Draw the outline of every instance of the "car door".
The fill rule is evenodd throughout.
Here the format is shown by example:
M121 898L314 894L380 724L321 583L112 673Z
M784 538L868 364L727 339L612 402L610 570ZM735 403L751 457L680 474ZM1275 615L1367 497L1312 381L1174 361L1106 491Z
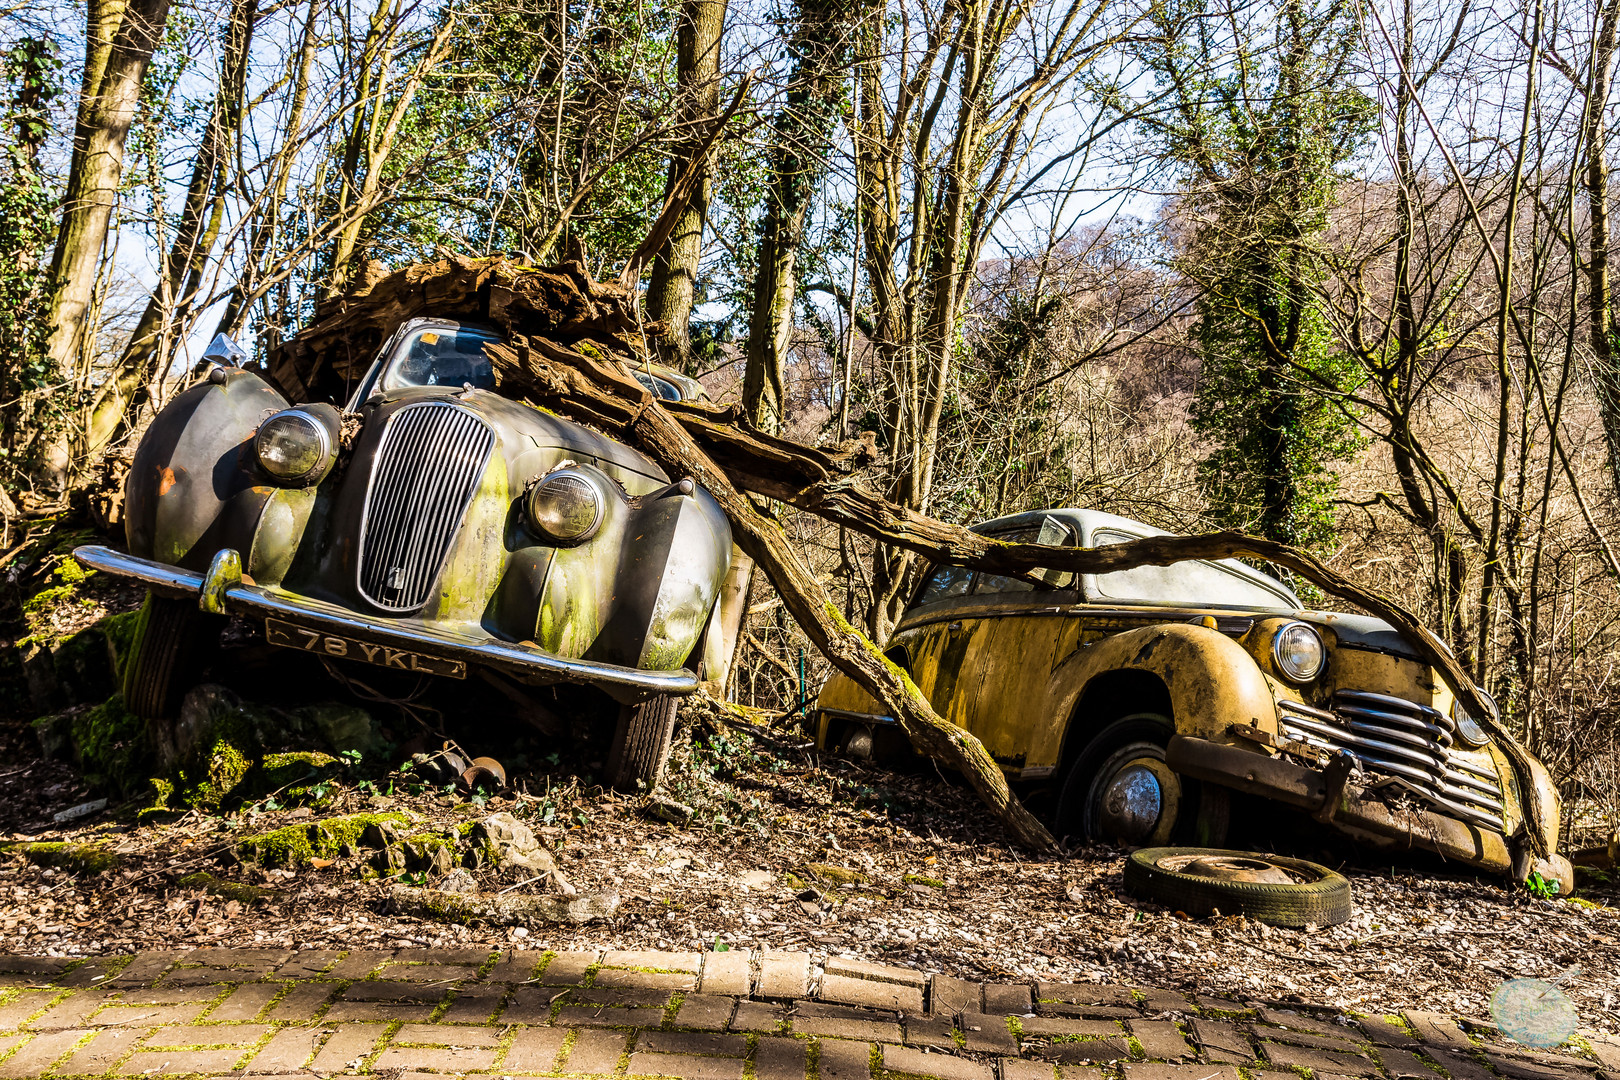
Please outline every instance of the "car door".
M1073 574L1048 573L1041 584L1007 576L982 573L975 578L971 597L984 613L983 643L977 658L978 674L971 715L963 726L980 739L994 760L1012 775L1040 776L1048 754L1043 754L1045 718L1039 715L1044 699L1044 689L1057 658L1072 652L1080 632L1081 620L1073 614L1079 599ZM1072 525L1055 517L1042 517L1039 522L995 538L1073 547L1079 540Z

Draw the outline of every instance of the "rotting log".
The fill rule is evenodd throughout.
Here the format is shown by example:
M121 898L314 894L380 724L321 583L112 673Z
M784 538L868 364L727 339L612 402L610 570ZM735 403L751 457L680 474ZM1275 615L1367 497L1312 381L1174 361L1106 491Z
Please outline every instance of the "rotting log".
M908 678L842 617L775 524L743 492L779 500L873 539L946 563L1014 575L1044 569L1096 574L1195 559L1256 558L1285 567L1334 597L1346 600L1390 624L1440 676L1503 748L1520 780L1533 851L1544 857L1549 810L1536 799L1529 754L1500 723L1452 653L1409 612L1386 596L1356 584L1297 548L1235 532L1153 537L1096 548L1064 548L999 541L894 505L859 484L855 471L878 458L870 435L833 447L814 447L746 428L738 408L691 401L661 403L629 374L647 358L632 289L592 279L578 250L557 267L537 269L506 258L452 258L369 279L348 295L323 306L310 328L278 349L270 369L287 387L313 387L322 375L355 377L388 334L406 318L433 315L482 321L507 329L512 347L491 349L503 390L633 442L671 473L689 473L715 495L731 518L741 546L763 566L796 620L832 663L892 711L918 749L960 769L1020 842L1047 847L1052 839L1007 791L1005 780L976 739L936 715Z
M1049 832L1012 793L1001 770L977 738L938 716L910 678L843 616L778 523L764 515L700 447L688 431L644 389L618 360L591 356L547 340L513 333L510 346L492 346L488 349L504 393L554 400L559 410L589 421L630 441L671 475L690 476L716 499L731 522L736 542L769 577L794 620L831 663L863 687L892 715L918 751L960 772L1016 842L1038 851L1056 847Z

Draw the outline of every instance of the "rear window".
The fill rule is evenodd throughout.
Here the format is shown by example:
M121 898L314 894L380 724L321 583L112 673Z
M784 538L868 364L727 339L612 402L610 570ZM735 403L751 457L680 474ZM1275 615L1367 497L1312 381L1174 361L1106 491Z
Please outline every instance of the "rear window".
M1095 590L1098 598L1118 601L1205 607L1263 608L1297 610L1299 605L1280 583L1272 587L1236 567L1205 561L1185 561L1166 566L1144 566L1095 576ZM1141 538L1121 531L1098 529L1093 534L1093 547L1100 547Z

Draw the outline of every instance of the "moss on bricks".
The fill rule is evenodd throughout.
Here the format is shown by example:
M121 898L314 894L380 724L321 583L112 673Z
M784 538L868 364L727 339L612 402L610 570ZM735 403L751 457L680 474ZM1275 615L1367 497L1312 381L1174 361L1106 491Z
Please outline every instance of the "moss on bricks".
M75 874L97 874L116 868L121 862L119 856L104 845L88 843L52 842L21 842L3 845L0 849L22 855L37 865L63 869Z
M408 824L409 820L405 814L396 812L343 815L316 822L292 825L241 839L237 844L240 857L269 866L300 866L308 864L314 858L335 858L345 845L358 846L362 835L369 826L386 824L398 827Z

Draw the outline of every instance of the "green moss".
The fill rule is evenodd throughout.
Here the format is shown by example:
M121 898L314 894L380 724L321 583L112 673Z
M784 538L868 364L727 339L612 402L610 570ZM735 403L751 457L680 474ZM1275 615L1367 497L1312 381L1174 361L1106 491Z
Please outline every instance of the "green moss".
M121 678L133 643L140 613L136 610L107 617L98 624L105 636L111 655L116 677Z
M839 884L852 884L863 883L867 880L866 876L850 868L821 863L811 863L806 867L816 878Z
M241 839L238 843L238 854L243 858L269 866L302 866L315 857L335 858L344 846L357 846L363 833L369 826L387 824L398 827L410 823L405 814L395 812L344 815L313 823L292 825Z
M74 716L70 726L76 754L87 780L98 786L110 787L125 798L135 795L147 789L151 771L152 757L144 721L125 710L121 695L115 694L101 704Z
M121 861L118 855L102 844L57 842L23 842L3 845L3 850L20 854L37 865L64 869L72 873L98 874L117 867Z
M939 879L920 875L907 873L903 875L902 880L907 885L918 885L936 889L946 889L945 881Z
M181 877L176 883L182 887L202 889L210 894L237 901L245 906L267 902L276 898L278 894L276 890L220 879L206 872L198 872Z

